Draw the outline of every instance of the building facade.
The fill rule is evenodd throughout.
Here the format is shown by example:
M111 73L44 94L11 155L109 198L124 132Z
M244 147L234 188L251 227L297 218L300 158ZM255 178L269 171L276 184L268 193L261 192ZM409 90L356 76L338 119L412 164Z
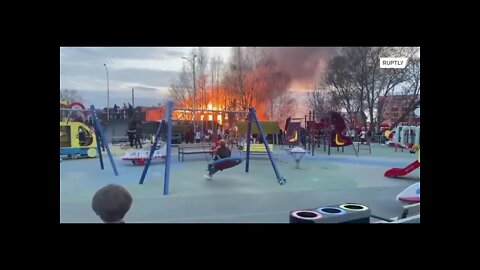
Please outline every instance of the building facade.
M392 96L384 97L379 97L378 103L377 110L383 105L383 118L385 123L392 123L397 124L399 119L405 112L408 108L412 101L415 97L412 95L396 95ZM402 121L402 125L420 125L420 117L415 115L413 109ZM420 101L420 96L417 96L416 99Z

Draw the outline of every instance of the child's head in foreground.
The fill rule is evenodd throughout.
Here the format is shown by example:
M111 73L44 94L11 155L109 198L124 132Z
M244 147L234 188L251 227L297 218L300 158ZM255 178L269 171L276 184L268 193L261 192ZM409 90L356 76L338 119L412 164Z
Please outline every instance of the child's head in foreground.
M132 202L132 198L129 192L123 187L119 185L113 184L109 184L96 192L93 197L92 202L92 208L97 215L106 223L116 223L123 222L123 218L130 208Z

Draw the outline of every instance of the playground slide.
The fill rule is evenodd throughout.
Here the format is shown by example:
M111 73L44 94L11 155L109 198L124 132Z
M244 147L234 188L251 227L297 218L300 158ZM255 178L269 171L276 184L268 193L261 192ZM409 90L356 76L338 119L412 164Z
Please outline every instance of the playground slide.
M348 146L352 144L352 140L350 138L345 136L338 132L333 132L331 135L330 146L333 147L343 147Z
M288 121L286 127L286 135L284 140L284 144L289 145L293 145L298 144L298 139L301 128L301 122Z
M393 168L389 170L386 171L384 175L386 177L393 177L404 176L414 170L420 167L420 162L417 160L404 168Z

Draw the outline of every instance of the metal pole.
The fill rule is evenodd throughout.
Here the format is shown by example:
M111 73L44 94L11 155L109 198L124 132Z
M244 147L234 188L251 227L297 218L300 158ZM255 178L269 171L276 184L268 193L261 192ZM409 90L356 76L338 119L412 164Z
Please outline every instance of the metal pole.
M328 112L328 127L327 129L328 133L328 137L326 139L328 140L326 141L328 144L328 154L329 156L331 152L330 147L331 149L331 114L332 113Z
M268 141L267 141L262 127L256 115L255 109L252 106L250 109L253 120L256 122L257 126L263 141L273 168L277 178L278 184L282 185L286 183L286 179L281 176L278 170L275 162L272 155L271 150L270 152Z
M93 104L90 107L92 113L95 131L98 132L101 138L103 144L107 151L108 156L115 174L117 176L119 175L117 169L116 165L113 158L112 154L104 133L103 133L101 129L100 124L98 121L98 118Z
M252 108L250 108L249 111L248 118L248 122L247 127L248 125L247 140L247 145L246 162L246 167L245 172L249 173L249 167L250 149L250 140L252 132L251 130L252 122Z
M168 195L169 191L169 179L170 174L171 152L171 146L172 132L172 128L173 124L172 117L173 102L168 102L167 107L167 142L166 157L165 164L164 185L164 195Z
M150 151L149 156L146 160L146 163L143 170L140 180L139 184L143 184L153 156L154 152L156 149L158 142L160 139L160 135L163 131L165 127L167 124L165 120L162 120L157 130L155 135L155 139Z
M100 165L101 170L104 170L104 166L102 154L100 144L104 142L101 141L101 137L99 136L99 132L97 129L96 131L95 122L93 126L94 128L95 135L97 142L97 150L99 155L99 159ZM95 121L94 119L93 121Z
M254 61L253 74L252 87L252 91L251 98L253 98L253 93L255 93L254 88L255 80L256 64L256 47L254 47ZM249 105L252 106L252 104Z
M106 64L104 63L105 68L107 73L107 121L109 121L109 111L110 113L109 108L109 74L108 69Z
M133 108L135 108L134 103L134 88L132 88L132 104Z
M304 147L306 150L307 145L306 144L306 134L307 133L303 132L303 136L299 136L300 138L299 143L300 141L300 146ZM307 119L307 117L305 114L304 118L305 124L304 124L306 128ZM301 123L300 121L300 130L302 130ZM303 141L305 141L305 145L303 145Z
M196 109L196 84L195 67L195 63L196 55L194 55L193 60L193 81L194 95L193 104L193 108ZM194 111L193 122L194 120L194 130L196 126L195 120L196 120L195 114L196 115Z
M308 137L308 150L312 150L312 125L311 126L312 120L312 111L308 111L308 120L307 124L308 130L307 129ZM315 145L313 146L314 148L315 146Z

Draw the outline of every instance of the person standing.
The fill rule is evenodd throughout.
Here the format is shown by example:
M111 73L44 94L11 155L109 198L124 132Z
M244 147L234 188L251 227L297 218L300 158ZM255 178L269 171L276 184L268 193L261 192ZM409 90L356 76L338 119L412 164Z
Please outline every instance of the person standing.
M195 134L195 141L196 143L200 143L201 137L202 135L200 130L197 130Z
M134 142L136 131L136 122L134 121L132 121L129 126L127 132L128 137L130 145L133 149L134 143Z
M140 122L138 122L136 126L135 137L135 148L142 148L141 139L140 141L142 134L141 136L142 132L142 131Z

